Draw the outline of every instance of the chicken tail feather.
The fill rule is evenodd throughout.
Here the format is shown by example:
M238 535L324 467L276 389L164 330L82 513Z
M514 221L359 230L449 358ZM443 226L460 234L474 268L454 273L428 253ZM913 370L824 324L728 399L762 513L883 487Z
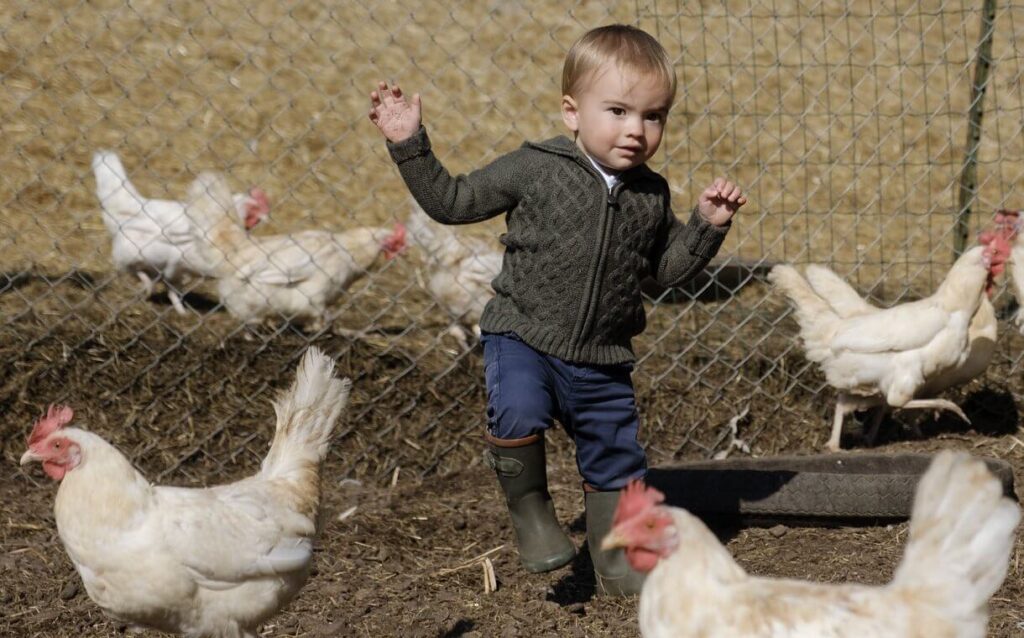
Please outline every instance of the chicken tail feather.
M92 167L96 183L96 194L106 217L116 224L122 223L142 212L147 200L143 198L128 178L126 171L118 155L111 151L100 151L93 154Z
M327 453L332 433L341 413L347 404L351 383L349 379L340 379L334 376L335 362L315 346L308 348L298 367L295 380L287 391L273 403L277 418L275 435L269 451L262 464L261 477L285 479L298 488L300 499L307 503L314 514L319 498L319 474L320 466Z
M964 453L946 450L937 455L918 485L910 523L909 539L904 558L896 572L891 586L896 590L934 605L935 612L952 619L959 628L957 636L985 636L987 618L987 602L1001 585L1006 575L1020 513L1018 505L1004 496L1001 483L989 472L984 463Z
M812 361L820 362L829 350L829 343L839 318L827 301L818 295L805 278L792 265L780 264L772 268L768 276L769 281L790 300L795 310L795 314L805 346L807 358Z
M830 305L839 316L845 318L871 312L876 309L862 298L852 286L831 269L817 264L812 264L807 266L805 273L808 282L815 292Z

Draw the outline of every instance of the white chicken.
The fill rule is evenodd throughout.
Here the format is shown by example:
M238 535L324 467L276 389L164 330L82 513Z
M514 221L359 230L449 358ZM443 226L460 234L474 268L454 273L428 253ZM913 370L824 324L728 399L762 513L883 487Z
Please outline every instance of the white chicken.
M968 347L967 355L960 364L947 369L935 371L915 393L915 399L931 398L950 388L967 383L985 372L994 355L998 330L998 323L995 309L986 290L981 296L980 303L968 327ZM806 267L804 275L816 294L830 305L839 317L846 318L885 310L867 302L845 281L829 268L820 265L812 264ZM865 437L869 444L874 442L880 425L889 406L878 396L871 425ZM968 417L954 404L950 409L969 423ZM841 430L843 415L839 418Z
M942 451L934 459L917 488L904 557L891 582L884 586L818 583L748 576L700 519L682 509L663 505L663 494L636 481L627 486L619 500L612 528L601 544L604 550L623 548L632 568L648 573L641 592L638 612L641 634L646 638L863 638L913 638L917 637L984 638L988 621L987 604L1006 576L1021 509L1003 494L1002 485L981 462L962 452Z
M203 260L213 264L220 300L232 316L246 323L254 323L269 318L304 323L313 331L323 330L327 321L327 308L376 263L380 255L390 260L405 248L405 227L397 223L394 229L379 227L364 227L337 233L313 230L283 235L256 237L247 234L233 222L231 197L223 177L205 172L191 185L188 212L193 222L192 231Z
M60 483L54 507L58 533L91 599L109 615L139 627L148 627L196 638L256 638L258 627L294 598L309 577L320 497L320 470L335 425L347 402L351 382L333 377L334 361L313 347L303 357L292 386L274 404L277 417L276 433L258 474L235 483L201 489L154 486L115 448L92 432L66 426L74 416L70 407L53 407L35 424L20 464L40 460L46 473Z
M154 279L161 279L167 287L168 296L175 310L181 315L186 312L181 300L181 289L191 276L208 277L212 275L212 264L204 261L196 248L185 202L144 198L130 181L118 155L109 151L100 151L93 155L92 166L96 182L96 194L101 205L103 221L112 239L112 257L116 268L139 277L148 296L153 294ZM260 223L269 213L269 202L261 189L253 187L248 194L235 194L230 197L238 222L248 230Z
M1011 252L1010 263L1010 282L1019 307L1014 317L1014 322L1018 327L1019 331L1024 335L1024 238L1019 232ZM999 210L996 214L997 223L1001 223L1019 230L1024 224L1024 220L1020 219L1020 210Z
M807 358L821 366L830 385L839 391L831 436L826 445L829 450L838 451L843 419L851 411L882 405L903 409L947 409L967 418L955 403L944 399L924 398L947 386L948 378L961 378L971 352L970 326L980 307L992 277L1001 271L1009 253L1008 237L1001 231L983 236L981 246L970 249L956 261L935 293L927 298L873 311L861 311L844 317L790 265L779 265L772 269L768 279L786 295L794 305Z
M447 332L454 337L464 351L469 349L467 329L480 336L479 322L485 306L494 294L491 281L498 276L502 266L503 254L479 238L456 234L451 228L433 221L414 201L407 225L410 244L418 246L424 253L426 266L430 274L424 286L453 322Z

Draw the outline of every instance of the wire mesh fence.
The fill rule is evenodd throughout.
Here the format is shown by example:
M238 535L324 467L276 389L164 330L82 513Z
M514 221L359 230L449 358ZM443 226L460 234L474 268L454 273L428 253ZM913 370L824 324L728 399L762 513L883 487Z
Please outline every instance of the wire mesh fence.
M272 214L252 235L266 239L313 230L337 232L410 220L408 194L367 116L369 90L386 78L423 95L425 117L437 154L453 173L468 171L523 143L563 133L558 113L561 63L569 44L587 28L610 22L633 23L656 35L676 61L680 90L662 149L651 164L669 179L677 213L683 214L713 177L726 174L742 184L750 200L709 272L682 290L648 290L649 329L634 342L639 360L635 377L652 462L726 452L739 439L766 452L780 446L767 438L773 423L794 417L793 402L821 402L828 395L820 374L802 358L783 302L759 281L772 262L826 263L879 302L892 302L929 293L951 264L974 103L982 107L975 179L966 192L972 231L982 227L992 209L1017 206L1013 187L1024 171L1022 67L1015 43L1024 5L998 1L990 23L984 1L672 3L666 2L556 4L530 1L445 3L96 1L8 2L0 9L0 204L0 337L7 363L0 401L9 413L29 413L47 401L95 400L99 423L133 458L161 475L189 479L258 462L268 433L237 426L239 415L270 412L263 397L284 382L307 343L328 341L356 380L356 397L335 449L349 475L391 476L399 466L422 474L474 463L483 426L483 375L470 324L432 281L448 262L420 246L393 260L380 260L328 308L324 330L278 320L247 327L223 310L217 283L199 276L181 280L185 314L114 263L91 160L100 149L116 152L140 195L181 202L200 171L220 171L243 196L255 185L268 195ZM503 227L500 219L454 230L451 237L483 270ZM992 25L991 71L983 91L972 93L980 46L988 23ZM10 422L4 444L20 443L21 425ZM1002 364L1017 372L1017 356L1001 348Z

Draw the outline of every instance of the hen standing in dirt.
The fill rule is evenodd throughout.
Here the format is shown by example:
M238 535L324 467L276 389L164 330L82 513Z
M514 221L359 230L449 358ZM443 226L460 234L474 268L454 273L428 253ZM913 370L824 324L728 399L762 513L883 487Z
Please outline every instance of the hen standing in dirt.
M328 327L327 308L384 257L390 260L405 248L405 227L399 223L392 229L381 227L362 227L336 233L320 230L310 230L289 234L258 237L247 235L232 222L230 194L222 176L204 172L190 187L190 214L193 220L192 231L200 253L206 261L215 264L219 298L231 315L245 323L257 323L265 319L305 323L309 330L316 332Z
M278 420L272 445L257 475L231 484L204 489L153 486L118 450L93 433L66 426L74 415L69 407L53 407L35 425L20 464L40 460L46 473L60 483L54 506L59 535L92 600L111 616L136 625L182 634L192 638L256 638L258 626L276 613L296 595L309 576L320 496L320 467L328 449L332 431L347 402L350 382L333 377L334 362L316 348L310 348L300 363L292 386L274 405Z
M615 526L602 543L607 548L624 548L633 567L649 573L640 598L639 621L644 638L846 638L985 637L988 617L987 604L1006 576L1021 509L1002 493L1002 485L981 462L965 454L948 451L938 454L918 485L904 558L890 583L882 587L851 584L827 584L749 576L700 520L685 510L662 505L664 496L635 482L626 489L615 515Z
M976 373L971 328L991 289L992 278L1001 272L1009 256L1015 229L1002 227L999 232L987 232L980 239L982 244L967 251L955 262L934 294L926 298L883 309L847 315L829 302L794 267L784 264L774 267L769 276L770 281L784 293L793 304L807 358L821 365L828 383L839 391L831 435L826 445L831 451L838 451L844 415L856 409L878 406L906 409L949 409L967 419L956 403L933 397L936 392L964 379L965 372Z
M191 229L192 225L185 202L144 198L131 182L118 156L111 151L100 151L93 156L92 166L96 182L96 194L101 205L104 223L112 238L112 258L117 269L136 275L142 283L147 296L153 295L154 279L163 280L169 298L178 315L186 312L181 300L181 288L190 276L212 277L216 267L200 254ZM264 191L254 187L246 194L237 193L231 196L232 223L249 231L269 215L270 206Z
M703 191L688 222L680 222L672 211L667 181L645 165L659 147L677 86L673 66L663 47L648 34L631 26L614 25L589 31L570 50L564 65L561 104L563 120L573 136L526 144L477 171L453 178L434 155L422 121L419 95L407 101L399 88L382 83L371 94L370 118L387 139L390 153L412 194L431 219L450 224L477 222L506 213L504 262L480 322L488 397L488 457L505 494L524 567L535 572L553 570L572 560L576 550L558 522L547 486L543 433L558 419L576 443L577 463L584 480L588 540L600 593L635 594L642 581L618 552L601 552L598 541L608 529L621 486L646 474L646 455L637 438L639 421L630 373L635 357L630 340L646 327L640 281L649 274L666 286L681 284L701 271L718 250L736 210L747 201L737 186L720 178Z
M480 337L479 322L486 304L493 296L492 280L500 273L503 256L486 242L475 237L457 236L450 228L434 223L416 203L406 224L410 243L419 246L425 254L429 276L424 285L452 322L447 332L454 337L464 351L469 350L467 327L475 336Z

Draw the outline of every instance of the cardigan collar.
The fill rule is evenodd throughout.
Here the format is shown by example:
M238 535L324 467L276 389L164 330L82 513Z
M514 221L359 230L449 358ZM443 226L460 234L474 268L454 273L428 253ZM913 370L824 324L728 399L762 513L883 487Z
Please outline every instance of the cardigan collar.
M560 135L540 142L525 142L524 146L566 157L572 159L589 170L597 173L590 160L576 144L573 140L564 135ZM656 175L646 164L642 164L620 173L620 177L623 182L635 180Z

